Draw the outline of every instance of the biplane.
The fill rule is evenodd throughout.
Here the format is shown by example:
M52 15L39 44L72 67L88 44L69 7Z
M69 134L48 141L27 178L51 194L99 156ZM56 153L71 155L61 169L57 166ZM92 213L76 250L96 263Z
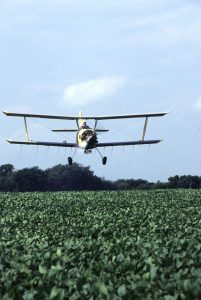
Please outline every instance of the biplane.
M26 137L26 141L6 140L11 144L29 145L46 146L73 148L78 148L83 149L85 154L90 154L95 148L101 156L103 165L106 165L107 161L107 157L103 156L98 148L108 147L127 146L134 145L147 145L156 144L162 141L158 139L156 140L146 140L145 137L146 132L149 118L157 117L161 117L167 114L168 112L151 113L137 114L119 115L97 116L85 116L80 112L79 116L71 116L49 115L34 114L24 113L17 113L3 111L6 116L20 117L24 118ZM75 143L70 143L66 141L62 142L33 141L29 139L29 136L27 122L27 118L41 118L45 119L68 120L72 120L76 122L76 129L52 129L53 132L76 132L76 139ZM137 140L118 142L110 142L98 143L98 132L106 132L110 130L104 129L98 129L97 127L98 121L103 120L131 119L136 118L144 118L144 124L141 139ZM88 120L94 120L94 126L88 126L87 123ZM73 157L68 157L68 162L71 166L73 162Z

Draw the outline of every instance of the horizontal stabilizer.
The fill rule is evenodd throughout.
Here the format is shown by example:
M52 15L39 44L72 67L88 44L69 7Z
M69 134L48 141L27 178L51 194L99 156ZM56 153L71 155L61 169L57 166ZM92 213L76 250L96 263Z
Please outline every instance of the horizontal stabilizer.
M52 132L76 132L79 130L77 129L52 129Z
M100 132L98 133L105 132L109 132L109 129L96 129L96 132Z
M76 132L79 130L77 129L52 129L53 132ZM106 129L97 129L94 131L99 132L107 132L110 130Z

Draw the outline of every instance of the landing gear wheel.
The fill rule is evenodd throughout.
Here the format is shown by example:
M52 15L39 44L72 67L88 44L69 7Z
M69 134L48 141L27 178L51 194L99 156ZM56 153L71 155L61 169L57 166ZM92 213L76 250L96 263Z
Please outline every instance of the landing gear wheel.
M102 160L103 165L106 165L107 161L107 157L103 157Z
M68 164L71 165L72 165L73 162L72 157L68 157Z

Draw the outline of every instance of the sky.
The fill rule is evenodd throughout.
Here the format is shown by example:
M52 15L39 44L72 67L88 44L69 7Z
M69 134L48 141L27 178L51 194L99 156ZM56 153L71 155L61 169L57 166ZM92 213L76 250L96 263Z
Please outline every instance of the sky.
M108 157L108 164L104 167L96 150L92 155L85 155L78 149L73 161L89 167L98 176L113 180L121 178L141 178L153 181L165 181L171 176L188 174L201 176L201 59L201 3L197 0L188 1L183 0L58 0L0 0L0 111L8 111L50 114L77 115L81 109L85 115L129 114L150 112L171 111L166 117L149 119L146 139L164 139L160 144L149 146L122 147L102 150L102 154ZM1 114L0 119L0 164L12 163L17 170L26 167L38 166L43 169L59 164L66 164L68 156L74 153L67 149L11 145L5 139L25 139L23 119L7 117ZM99 136L99 142L110 141L140 140L144 120L101 121L98 127L111 130ZM75 124L70 121L53 121L32 119L28 121L30 139L48 141L74 141L75 137L72 133L62 134L51 133L51 128L74 128Z

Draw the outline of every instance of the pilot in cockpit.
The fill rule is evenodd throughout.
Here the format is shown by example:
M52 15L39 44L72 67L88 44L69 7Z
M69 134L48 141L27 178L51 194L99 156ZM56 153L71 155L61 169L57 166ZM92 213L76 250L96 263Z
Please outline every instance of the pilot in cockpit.
M89 129L90 128L86 123L86 121L84 121L81 127L81 128L85 129Z

